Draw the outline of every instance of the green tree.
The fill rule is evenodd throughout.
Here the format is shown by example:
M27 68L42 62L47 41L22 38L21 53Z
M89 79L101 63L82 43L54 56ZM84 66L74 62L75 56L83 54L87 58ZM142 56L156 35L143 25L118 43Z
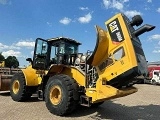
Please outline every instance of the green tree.
M5 59L5 58L2 54L1 52L0 55L0 61L4 61Z
M14 67L12 68L17 68L19 66L19 62L15 56L8 56L5 60L5 66L10 68Z

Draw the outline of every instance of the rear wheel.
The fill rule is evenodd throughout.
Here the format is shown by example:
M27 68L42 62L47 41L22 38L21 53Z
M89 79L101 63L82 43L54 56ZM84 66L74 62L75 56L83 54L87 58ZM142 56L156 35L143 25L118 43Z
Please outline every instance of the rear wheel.
M153 79L152 82L153 85L156 85L156 80Z
M14 75L11 81L10 87L10 91L11 97L14 101L23 101L28 100L31 96L32 94L31 93L27 93L26 87L25 78L23 74L24 73L18 73Z
M77 106L79 97L78 92L78 86L74 79L73 79L66 75L56 75L50 78L49 79L46 86L45 93L45 98L46 106L51 113L62 116L70 113L74 110L75 110L76 106Z

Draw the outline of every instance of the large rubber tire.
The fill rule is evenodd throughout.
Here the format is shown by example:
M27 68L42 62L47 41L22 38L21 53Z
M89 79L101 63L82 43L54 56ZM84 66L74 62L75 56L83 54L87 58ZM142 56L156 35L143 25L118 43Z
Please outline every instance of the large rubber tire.
M33 94L28 92L27 93L26 87L25 78L23 73L18 73L14 75L11 81L10 86L10 92L11 98L15 101L19 102L28 100L31 96Z
M153 79L151 84L154 85L156 85L156 83L157 85L156 80Z
M45 100L46 106L51 113L57 115L61 116L66 115L70 113L74 110L75 110L78 104L79 99L78 90L78 85L75 80L66 75L60 74L62 75L57 75L53 76L48 80L45 91Z

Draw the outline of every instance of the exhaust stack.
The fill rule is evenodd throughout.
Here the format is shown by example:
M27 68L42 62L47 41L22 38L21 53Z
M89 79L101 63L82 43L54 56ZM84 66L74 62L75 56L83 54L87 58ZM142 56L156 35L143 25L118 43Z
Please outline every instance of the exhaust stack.
M148 24L146 24L144 25L133 32L133 34L137 37L145 32L147 32L152 30L156 27Z

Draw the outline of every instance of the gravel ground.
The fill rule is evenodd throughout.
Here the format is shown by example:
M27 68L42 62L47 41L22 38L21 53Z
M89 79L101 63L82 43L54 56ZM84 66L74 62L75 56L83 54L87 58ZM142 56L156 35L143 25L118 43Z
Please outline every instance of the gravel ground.
M83 120L104 120L108 119L119 120L160 120L160 86L156 86L145 84L137 84L139 85L135 85L139 90L135 93L131 95L109 101L107 101L103 104L97 108L91 108L81 107L75 111L75 112L70 115L66 117L62 117L56 116L50 113L47 109L44 101L38 101L34 96L30 101L26 102L22 102L22 103L12 101L11 97L10 97L9 93L5 92L0 92L0 120Z

